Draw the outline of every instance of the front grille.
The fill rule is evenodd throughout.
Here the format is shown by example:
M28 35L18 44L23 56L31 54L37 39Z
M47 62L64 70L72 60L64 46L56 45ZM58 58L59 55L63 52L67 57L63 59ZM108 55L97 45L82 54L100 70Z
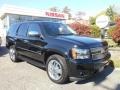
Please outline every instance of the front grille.
M106 47L98 47L94 48L91 48L92 59L95 60L106 58L105 57L108 51L108 48Z

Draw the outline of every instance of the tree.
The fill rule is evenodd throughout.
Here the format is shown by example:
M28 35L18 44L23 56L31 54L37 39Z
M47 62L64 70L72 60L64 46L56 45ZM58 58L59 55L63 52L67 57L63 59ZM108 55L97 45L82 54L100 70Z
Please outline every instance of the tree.
M96 23L96 17L90 17L89 19L90 25L95 25Z
M101 32L99 27L94 24L95 25L91 25L90 27L91 31L91 36L97 38L101 37L100 36L100 32Z
M64 7L62 12L66 13L70 13L71 9L70 9L66 6Z
M72 10L68 8L70 7L64 6L66 7L64 7L62 12L68 14L68 18L71 19L71 15L72 16L70 12Z
M59 12L61 10L57 9L59 8L55 6L53 7L52 7L48 10L55 12Z
M115 16L116 14L113 9L113 6L109 6L106 10L106 15L109 16L111 21L114 21L115 20Z
M108 38L111 38L112 36L113 31L116 29L116 26L113 26L111 27L107 30Z
M81 20L84 15L86 14L84 13L86 12L78 11L76 15L76 18L79 20Z

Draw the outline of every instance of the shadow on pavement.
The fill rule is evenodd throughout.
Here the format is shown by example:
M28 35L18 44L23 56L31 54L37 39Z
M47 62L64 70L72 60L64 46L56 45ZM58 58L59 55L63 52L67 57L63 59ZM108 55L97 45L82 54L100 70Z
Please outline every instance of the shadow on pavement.
M118 84L115 90L120 90L120 84Z
M108 75L109 75L113 72L114 68L110 66L109 66L104 69L105 70L99 73L96 73L94 76L88 79L81 81L76 82L76 84L83 84L91 82L94 82L94 85L98 85L104 81Z
M8 54L8 51L6 47L4 46L0 46L0 57L6 54Z

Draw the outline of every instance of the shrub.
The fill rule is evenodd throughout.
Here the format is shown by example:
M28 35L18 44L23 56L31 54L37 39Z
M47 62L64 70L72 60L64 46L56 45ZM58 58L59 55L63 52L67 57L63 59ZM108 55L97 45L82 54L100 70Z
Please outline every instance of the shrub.
M114 26L112 27L110 27L107 31L108 37L111 38L112 38L112 34L116 27Z
M91 31L91 36L96 38L99 37L100 37L100 28L95 25L91 25L90 27Z
M115 30L112 31L112 35L111 35L113 40L117 43L120 44L120 16L118 19L117 17Z
M117 27L112 33L112 38L116 43L120 44L120 28Z
M69 25L69 26L79 34L79 35L90 36L90 27L79 23L80 22L75 22Z

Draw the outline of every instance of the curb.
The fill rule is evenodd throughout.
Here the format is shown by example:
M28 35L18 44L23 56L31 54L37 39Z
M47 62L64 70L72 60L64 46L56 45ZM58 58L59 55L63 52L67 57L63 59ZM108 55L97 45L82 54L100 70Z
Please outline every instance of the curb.
M120 71L120 68L115 68L115 70Z
M116 51L120 51L120 46L118 47L108 47L109 50Z
M120 51L120 48L109 48L109 50L114 51Z

